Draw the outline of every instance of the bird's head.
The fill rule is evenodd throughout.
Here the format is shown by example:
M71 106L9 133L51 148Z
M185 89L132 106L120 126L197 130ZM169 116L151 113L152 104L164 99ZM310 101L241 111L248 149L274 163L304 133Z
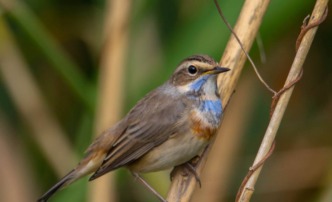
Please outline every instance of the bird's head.
M203 94L215 93L216 89L216 76L220 73L226 72L230 70L229 68L222 67L209 56L201 55L195 55L189 57L182 61L178 67L173 74L171 78L170 82L182 92L192 94L197 94L205 93Z

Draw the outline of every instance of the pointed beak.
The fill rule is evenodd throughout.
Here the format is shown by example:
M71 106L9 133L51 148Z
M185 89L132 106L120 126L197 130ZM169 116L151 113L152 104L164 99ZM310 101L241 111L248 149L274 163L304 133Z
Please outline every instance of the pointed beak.
M206 72L208 74L218 74L229 71L231 69L224 67L217 66L212 69Z

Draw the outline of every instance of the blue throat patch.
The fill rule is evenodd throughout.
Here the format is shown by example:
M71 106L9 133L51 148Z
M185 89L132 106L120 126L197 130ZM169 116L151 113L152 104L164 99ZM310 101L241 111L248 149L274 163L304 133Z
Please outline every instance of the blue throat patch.
M206 82L209 76L210 75L206 75L204 76L203 76L195 81L190 85L190 89L194 91L194 92L198 92Z
M219 121L221 117L223 111L222 108L222 104L220 99L210 100L203 100L196 96L190 96L191 98L200 100L199 106L199 110L202 112L204 112L211 113L215 121ZM200 78L192 83L190 86L190 90L193 92L199 92L208 79L210 75L205 75Z
M218 99L214 100L201 100L200 107L199 105L199 110L203 112L207 112L212 113L212 115L219 119L221 118L222 112L222 104L220 100Z
M222 114L222 106L221 101L220 99L216 99L214 100L200 100L199 109L202 112L206 112L211 113L214 117L215 118L220 119ZM199 92L208 79L210 75L205 75L198 79L190 85L190 90L192 90L194 92ZM199 98L194 96L193 98L195 99L199 99Z

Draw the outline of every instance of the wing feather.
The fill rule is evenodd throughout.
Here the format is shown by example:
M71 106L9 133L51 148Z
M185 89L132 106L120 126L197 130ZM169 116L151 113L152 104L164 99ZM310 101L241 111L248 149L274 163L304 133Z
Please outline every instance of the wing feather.
M95 179L104 174L119 167L129 164L142 156L152 149L165 141L178 130L181 125L177 124L179 120L184 113L183 112L187 109L188 101L179 95L171 95L155 90L149 94L144 98L130 111L125 119L127 121L127 125L126 129L122 135L113 145L108 152L101 166L90 179L91 180Z

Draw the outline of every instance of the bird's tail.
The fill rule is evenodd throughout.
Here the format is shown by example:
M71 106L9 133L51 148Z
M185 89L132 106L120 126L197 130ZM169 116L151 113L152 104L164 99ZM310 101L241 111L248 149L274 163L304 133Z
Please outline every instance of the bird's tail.
M52 187L43 195L36 201L39 202L45 202L55 193L60 189L66 186L67 185L71 184L73 182L78 178L76 177L75 176L75 169L71 171L65 176L57 183Z
M109 136L109 131L105 131L103 135L102 135L94 141L94 143L90 145L90 146L86 152L86 155L84 159L80 162L76 168L71 171L52 187L43 195L36 201L39 202L45 202L55 193L62 188L63 188L72 183L80 178L90 174L96 171L101 165L106 154L107 150L105 149L107 145L112 145L115 140L118 136Z
M45 202L55 193L59 190L74 182L80 178L92 173L96 171L96 170L101 164L104 157L103 153L102 155L91 154L84 158L76 168L71 171L66 175L57 183L52 187L43 195L36 201L39 202Z

